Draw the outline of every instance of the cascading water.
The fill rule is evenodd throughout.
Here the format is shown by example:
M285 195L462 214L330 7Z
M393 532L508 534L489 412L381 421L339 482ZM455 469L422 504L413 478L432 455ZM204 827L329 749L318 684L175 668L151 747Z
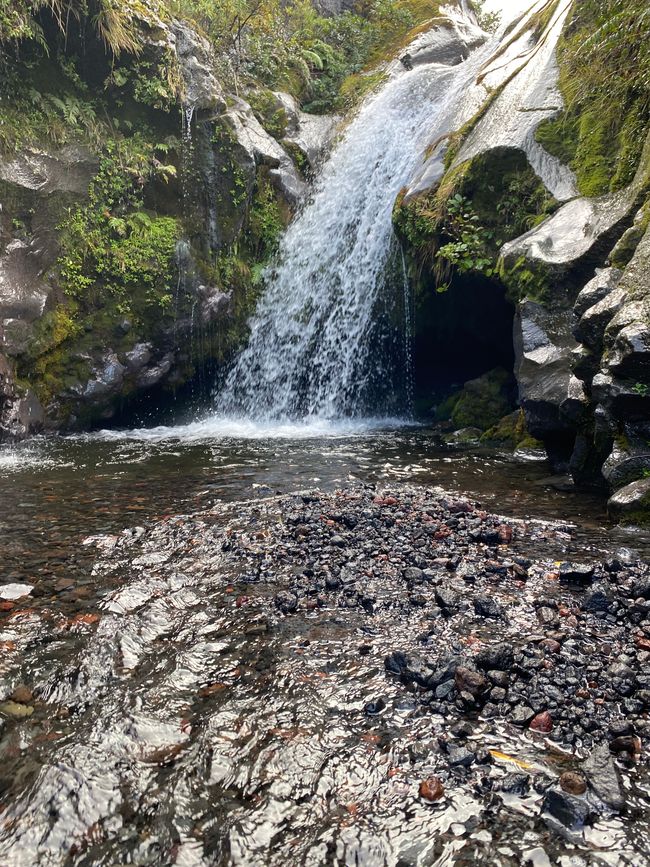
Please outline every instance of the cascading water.
M422 159L423 149L438 135L452 129L465 91L485 53L482 49L458 67L427 65L408 71L395 63L384 88L367 100L323 168L310 199L288 229L275 266L266 273L266 289L251 323L250 341L235 362L216 401L217 415L262 420L333 419L406 410L409 350L404 348L405 321L409 315L400 257L392 226L392 210L396 197Z

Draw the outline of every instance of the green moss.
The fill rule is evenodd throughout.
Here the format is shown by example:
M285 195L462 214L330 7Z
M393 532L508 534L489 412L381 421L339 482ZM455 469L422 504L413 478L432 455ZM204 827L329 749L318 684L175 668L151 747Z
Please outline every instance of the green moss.
M632 181L637 168L650 121L650 12L644 0L604 0L598 4L591 0L579 0L574 5L558 47L561 91L567 107L557 118L543 122L535 135L544 149L575 169L581 194L594 196L621 189Z
M493 428L511 408L508 392L510 376L507 371L498 368L482 376L465 384L461 392L456 397L451 414L451 420L456 428L476 427L484 431Z
M505 286L510 300L517 301L526 298L540 302L544 302L552 297L553 285L552 275L539 264L521 255L516 261L507 263L503 258L499 259L497 266L498 275Z
M433 192L404 201L403 196L397 199L393 217L397 232L405 241L419 268L432 268L436 284L441 288L446 287L454 270L478 272L490 276L496 267L499 248L507 241L524 233L555 210L557 203L548 193L519 149L499 148L454 166L446 172L439 187Z
M250 252L254 261L263 262L276 252L281 235L286 225L288 214L283 218L282 210L273 188L268 180L263 174L259 173L255 190L248 217L246 235Z

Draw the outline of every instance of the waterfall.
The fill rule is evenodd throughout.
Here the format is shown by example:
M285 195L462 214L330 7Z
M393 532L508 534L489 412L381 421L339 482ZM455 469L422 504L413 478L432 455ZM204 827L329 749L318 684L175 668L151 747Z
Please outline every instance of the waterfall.
M407 383L410 350L404 350L404 334L409 313L401 257L393 234L392 209L396 198L422 160L425 147L437 136L452 129L465 91L474 77L485 50L481 49L459 66L424 65L408 72L398 63L392 64L386 84L363 104L322 169L310 198L285 233L276 263L266 271L265 290L250 324L250 341L235 361L216 400L217 415L260 420L333 419L406 410L404 401L396 400L395 382Z

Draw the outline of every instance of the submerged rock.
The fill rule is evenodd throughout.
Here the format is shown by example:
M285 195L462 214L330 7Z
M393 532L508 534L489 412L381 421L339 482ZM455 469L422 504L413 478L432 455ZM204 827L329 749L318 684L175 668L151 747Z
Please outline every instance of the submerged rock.
M582 768L590 786L601 799L612 808L619 810L623 808L625 801L616 769L607 744L601 744L592 750L589 756L582 764Z

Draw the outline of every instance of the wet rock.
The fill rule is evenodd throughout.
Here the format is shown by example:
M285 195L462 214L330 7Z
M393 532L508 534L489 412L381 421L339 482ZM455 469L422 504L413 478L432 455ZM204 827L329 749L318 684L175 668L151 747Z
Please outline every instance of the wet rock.
M432 802L440 800L444 795L445 790L442 781L437 777L430 777L420 783L419 788L419 796L425 800Z
M528 793L530 786L530 775L518 772L513 772L505 775L498 783L496 787L498 791L504 792L520 796L524 796Z
M567 771L562 774L559 779L560 786L564 792L573 795L581 795L585 793L587 789L587 785L583 776L575 772Z
M275 595L275 605L283 614L287 614L295 612L298 606L298 599L296 594L286 591L282 591Z
M487 618L498 619L502 618L504 614L502 606L491 596L484 594L475 597L473 601L475 613L479 616Z
M617 810L622 809L625 803L617 771L611 756L607 744L601 744L594 748L587 759L582 763L582 770L585 775L590 786L605 803Z
M447 751L447 757L451 767L468 767L472 765L476 757L475 753L470 751L464 746L453 744L449 744Z
M380 714L386 707L386 700L381 697L367 703L364 708L364 712L366 715L373 716Z
M487 687L487 678L479 672L460 666L456 669L455 676L455 685L459 692L466 692L475 697L483 693Z
M550 789L546 793L542 806L542 812L546 812L570 830L576 830L581 828L591 820L592 812L587 802L560 790Z
M515 319L514 333L515 355L515 373L519 389L519 399L525 415L527 429L532 437L543 440L548 437L566 433L574 429L576 410L573 404L577 403L579 411L587 402L580 389L573 395L571 388L578 388L572 381L572 354L578 345L571 334L572 315L570 311L550 310L532 301L524 301L520 306Z
M529 727L531 730L543 733L549 733L553 728L553 721L551 716L547 710L536 715L530 722Z
M614 493L610 498L607 505L610 517L614 520L635 523L650 524L650 478L645 478L627 485Z
M597 268L595 277L590 280L579 293L574 306L574 312L578 320L591 308L596 304L601 301L615 289L620 281L623 272L618 268Z
M510 715L509 718L512 724L519 727L524 727L532 720L535 715L535 710L524 704L520 704L515 706Z
M588 584L592 581L594 573L594 565L580 564L568 562L563 562L559 568L559 576L561 581L579 585L584 585Z
M478 653L475 659L476 665L480 668L487 671L497 670L498 671L507 671L512 667L514 660L514 652L511 645L504 643L500 643L485 648Z
M638 737L630 735L615 737L609 744L609 749L612 753L617 754L626 753L632 755L639 753L641 749L640 739Z

